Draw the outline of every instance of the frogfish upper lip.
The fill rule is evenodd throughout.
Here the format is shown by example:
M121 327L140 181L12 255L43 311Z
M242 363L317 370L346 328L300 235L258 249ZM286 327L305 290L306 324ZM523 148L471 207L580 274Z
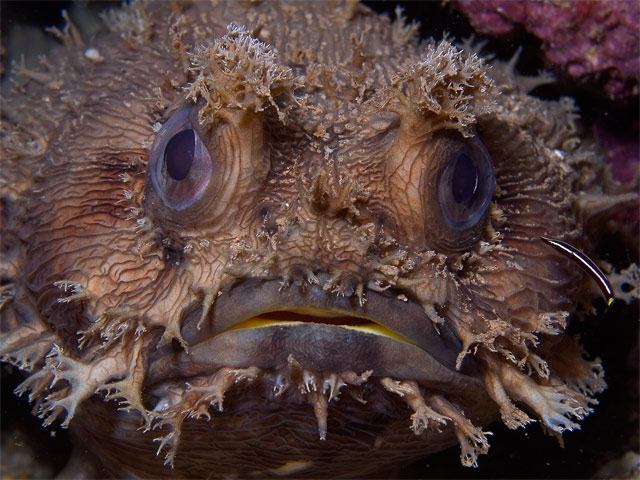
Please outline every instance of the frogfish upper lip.
M198 328L202 310L194 311L185 318L181 332L184 339L191 346L189 358L198 362L215 350L221 356L225 348L232 348L233 342L238 342L236 350L251 344L256 363L260 363L260 352L256 350L261 343L265 349L274 342L281 342L283 349L305 350L291 346L303 342L315 343L316 348L337 348L339 353L341 342L360 342L360 350L368 341L372 351L382 347L371 345L390 342L394 347L385 347L385 351L393 350L393 356L413 357L426 355L446 369L455 372L456 359L462 347L460 341L447 324L439 325L437 330L420 305L388 292L366 291L366 302L361 304L358 298L338 295L324 290L320 285L292 286L284 288L279 280L265 280L249 279L223 289L211 308L208 315ZM391 335L366 335L367 330L352 325L368 321L381 326ZM289 321L269 322L261 328L253 328L245 322L258 317L285 318ZM477 373L477 367L473 359L467 356L458 373L473 375ZM315 363L317 368L326 369L331 368L328 361ZM225 356L241 363L239 354Z

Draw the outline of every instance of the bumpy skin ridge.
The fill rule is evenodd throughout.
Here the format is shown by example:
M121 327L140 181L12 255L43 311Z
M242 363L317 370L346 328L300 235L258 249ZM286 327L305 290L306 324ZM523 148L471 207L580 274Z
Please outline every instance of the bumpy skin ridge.
M16 393L27 393L46 426L58 419L92 444L108 470L117 475L128 470L149 477L210 475L212 466L219 475L284 474L366 475L379 470L379 462L401 462L460 442L462 464L477 467L477 456L489 450L484 427L499 413L507 426L517 428L537 418L552 435L577 428L605 386L599 360L586 361L578 344L563 333L576 302L590 296L577 269L538 238L543 235L581 245L584 219L631 197L597 181L603 169L590 143L580 142L575 109L569 100L547 102L527 96L509 65L489 65L447 42L420 44L401 16L392 22L348 1L331 9L326 3L290 4L196 3L192 5L135 2L104 16L112 32L97 45L99 56L82 54L86 46L71 24L61 35L66 45L40 72L21 71L31 80L3 101L2 144L2 279L0 352L3 359L31 373ZM186 325L215 326L216 299L236 283L281 280L283 290L319 285L326 294L354 298L354 308L365 305L371 292L390 292L423 308L426 321L451 330L461 342L456 367L461 370L469 357L477 363L478 374L451 374L458 384L420 384L411 378L390 378L351 369L347 350L343 370L315 372L290 354L287 363L270 368L232 364L190 365L177 361L196 348L182 337ZM216 178L202 200L180 213L166 207L149 181L148 156L155 135L170 116L184 106L194 106L193 125L216 161ZM497 186L487 214L477 225L458 232L444 223L433 184L447 143L480 137L493 159ZM161 431L155 446L138 428ZM133 455L116 456L124 444ZM238 457L254 461L238 467Z

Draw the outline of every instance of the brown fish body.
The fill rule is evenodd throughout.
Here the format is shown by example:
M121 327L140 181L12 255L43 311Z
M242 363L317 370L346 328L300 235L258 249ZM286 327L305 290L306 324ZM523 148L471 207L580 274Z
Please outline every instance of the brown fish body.
M522 92L508 66L490 66L448 43L419 43L401 17L392 22L350 2L277 3L221 2L189 4L139 2L106 16L111 32L88 46L70 29L64 36L67 46L45 72L25 72L32 80L5 100L2 133L2 327L0 351L4 359L31 373L18 392L29 393L46 425L58 419L98 457L109 474L146 477L365 476L459 443L463 465L472 466L489 447L483 428L499 416L512 429L538 418L552 435L576 428L605 385L599 360L586 361L578 344L564 333L569 314L585 294L579 270L539 238L545 236L580 245L582 221L605 202L597 178L603 168L588 143L579 143L572 103L544 102Z

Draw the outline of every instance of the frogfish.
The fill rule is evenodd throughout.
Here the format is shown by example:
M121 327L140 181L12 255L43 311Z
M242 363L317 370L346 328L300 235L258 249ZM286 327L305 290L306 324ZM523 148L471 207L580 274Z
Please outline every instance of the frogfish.
M582 138L578 110L571 99L543 100L527 94L536 80L518 75L511 63L483 60L473 44L418 39L417 25L379 15L357 2L134 2L103 14L109 32L87 39L70 23L57 33L62 43L37 70L22 68L15 74L24 80L2 98L1 165L0 356L26 374L15 393L27 397L45 426L58 422L113 477L184 478L289 476L360 477L458 445L461 464L474 468L489 448L490 423L500 421L513 430L536 421L552 437L577 428L606 386L602 364L565 331L577 307L604 293L610 301L617 284L599 269L594 245L584 233L590 220L637 197L614 183L593 140Z

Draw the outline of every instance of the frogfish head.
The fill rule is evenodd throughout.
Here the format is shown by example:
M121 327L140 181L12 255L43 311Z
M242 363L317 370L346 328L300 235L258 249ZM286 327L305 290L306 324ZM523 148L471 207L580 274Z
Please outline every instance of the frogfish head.
M511 429L536 421L552 436L577 428L606 386L599 359L590 359L564 329L577 304L593 296L590 281L574 260L541 238L553 238L589 251L581 233L588 218L631 197L605 195L598 180L604 168L591 143L579 141L575 109L570 101L549 102L526 95L509 65L491 65L446 41L419 43L401 16L393 23L353 4L230 3L217 7L197 2L179 11L176 5L139 2L105 17L113 31L96 46L101 55L86 56L71 31L47 82L32 81L6 103L7 121L3 123L3 203L1 355L30 374L16 392L28 394L45 426L59 420L99 458L107 472L152 477L266 476L307 475L362 476L458 444L463 466L478 466L478 455L488 453L487 425L500 418Z

